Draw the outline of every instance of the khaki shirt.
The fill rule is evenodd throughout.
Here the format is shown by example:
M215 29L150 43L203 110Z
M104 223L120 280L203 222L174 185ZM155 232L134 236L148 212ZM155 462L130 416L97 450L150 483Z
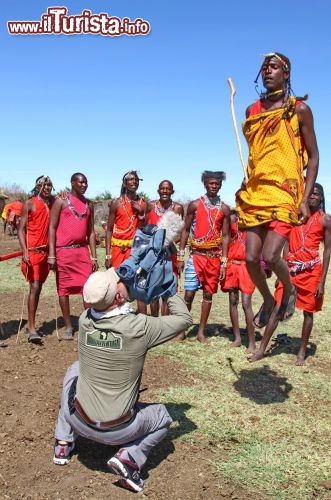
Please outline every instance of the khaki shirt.
M93 420L104 422L116 419L128 412L136 404L146 354L149 349L168 340L189 327L192 323L192 318L181 296L176 295L167 299L170 312L170 316L153 317L142 314L129 314L99 319L92 317L93 310L89 309L83 312L79 321L78 350L80 373L77 385L77 398L88 416Z

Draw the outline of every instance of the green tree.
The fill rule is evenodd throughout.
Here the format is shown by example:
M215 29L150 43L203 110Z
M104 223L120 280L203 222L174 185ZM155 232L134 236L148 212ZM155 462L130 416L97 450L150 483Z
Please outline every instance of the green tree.
M106 190L102 193L101 193L94 198L97 201L104 200L108 200L112 199L112 194L107 190Z
M141 191L136 194L141 198L142 198L146 201L150 201L150 198L145 192Z
M5 195L8 196L8 200L12 201L15 200L19 200L24 201L28 198L28 194L24 189L23 187L15 183L11 185L6 184L2 186L0 186L0 192Z

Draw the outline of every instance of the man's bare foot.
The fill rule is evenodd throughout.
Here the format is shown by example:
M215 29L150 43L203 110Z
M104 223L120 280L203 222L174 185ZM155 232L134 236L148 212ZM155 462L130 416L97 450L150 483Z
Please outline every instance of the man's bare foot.
M181 332L170 341L174 342L182 342L186 339L186 335L185 331L183 332Z
M284 297L282 298L282 302L277 310L276 319L282 322L287 320L291 318L293 315L295 311L296 302L297 298L297 290L295 286L293 286L293 287L290 294L288 298Z
M275 301L272 297L272 302L271 300L270 304L264 303L261 306L257 314L254 316L253 321L254 325L258 328L262 328L266 326L268 323L275 306Z
M205 345L208 345L209 344L209 340L202 334L198 334L197 337L197 341Z
M247 355L248 354L252 354L255 353L256 349L256 344L254 343L250 344L250 342L246 350Z
M230 346L233 347L240 347L242 344L241 339L235 339L234 341L230 343Z
M264 352L257 351L256 353L255 353L250 357L248 359L249 362L255 362L262 359L264 355Z
M304 366L305 364L305 353L298 353L296 361L296 366Z

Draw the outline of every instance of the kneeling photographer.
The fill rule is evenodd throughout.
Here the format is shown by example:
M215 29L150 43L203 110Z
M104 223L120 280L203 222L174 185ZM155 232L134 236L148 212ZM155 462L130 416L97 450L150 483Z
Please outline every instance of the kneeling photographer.
M123 487L139 493L145 486L140 474L151 449L164 439L172 420L164 404L148 404L139 402L139 388L146 354L149 349L171 339L192 324L192 318L182 298L175 293L176 288L166 270L166 258L165 235L156 230L146 238L147 246L139 245L136 255L133 248L124 270L111 268L106 271L95 272L89 277L84 287L83 296L87 308L82 314L79 321L78 346L78 359L68 370L64 379L60 410L55 432L54 464L63 465L68 463L78 435L108 445L120 446L119 451L106 462L110 470L119 476ZM132 314L128 301L142 293L147 301L153 300L154 294L167 297L170 316L152 317L142 314ZM160 279L163 272L165 280L162 285Z

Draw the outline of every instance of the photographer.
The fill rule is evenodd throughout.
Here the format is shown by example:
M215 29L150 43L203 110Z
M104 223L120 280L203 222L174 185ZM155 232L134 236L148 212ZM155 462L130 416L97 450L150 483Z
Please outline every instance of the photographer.
M160 404L143 404L138 401L139 389L146 353L151 348L173 338L178 333L192 324L192 318L181 298L177 294L166 299L171 315L158 318L150 317L143 314L132 314L128 302L128 289L120 280L113 267L104 272L95 272L88 279L84 287L83 295L87 310L82 313L79 322L78 347L78 360L68 370L64 379L61 403L55 434L55 450L53 460L55 464L64 465L68 463L78 435L108 445L122 446L119 450L106 464L116 474L120 476L122 485L126 488L136 492L142 491L144 484L139 474L152 448L163 440L172 421L164 405Z

